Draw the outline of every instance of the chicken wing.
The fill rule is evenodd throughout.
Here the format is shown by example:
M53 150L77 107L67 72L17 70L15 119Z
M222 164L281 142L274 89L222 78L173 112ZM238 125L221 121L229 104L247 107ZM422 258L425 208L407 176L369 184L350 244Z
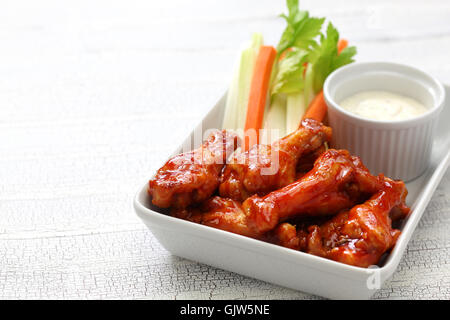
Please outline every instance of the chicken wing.
M219 177L226 160L227 155L230 155L237 147L238 139L236 135L224 130L222 131L217 130L210 135L200 148L189 152L183 153L173 157L162 167L158 171L154 179L150 180L148 191L152 198L152 203L157 206L163 208L173 207L184 208L192 204L199 203L209 198L215 191L219 184Z
M378 263L382 255L388 250L394 246L401 231L392 228L390 214L391 210L395 208L405 216L409 212L409 208L405 204L405 200L407 193L405 185L402 181L395 181L385 178L383 187L367 201L360 205L355 206L351 210L342 212L320 226L315 225L310 227L307 242L307 252L316 255L355 266L366 267Z
M369 195L381 189L383 178L372 176L357 157L353 157L345 150L338 150L330 149L321 155L316 161L313 169L299 180L280 189L272 192L263 197L255 195L247 199L243 204L243 208L247 213L250 223L254 229L263 232L273 229L281 221L294 216L317 215L330 215L353 206L365 195Z
M318 159L321 154L328 150L328 146L327 148L325 144L320 147L312 152L306 153L300 157L297 163L296 172L296 180L298 180L308 172L313 169L315 161Z
M297 226L287 222L279 224L268 238L270 243L271 242L281 246L300 251L305 251L307 244L307 239L308 233L301 228L297 228Z
M198 207L194 208L178 209L172 209L171 215L175 217L216 228L246 236L257 238L262 235L249 227L247 217L241 206L241 203L232 199L223 198L216 196L207 200Z
M231 198L237 200L242 201L254 194L263 195L292 183L296 180L296 168L298 160L302 155L320 148L324 142L330 141L331 137L331 129L312 119L308 119L303 121L298 130L270 145L256 145L246 152L235 154L226 166L222 175L219 190L220 196Z

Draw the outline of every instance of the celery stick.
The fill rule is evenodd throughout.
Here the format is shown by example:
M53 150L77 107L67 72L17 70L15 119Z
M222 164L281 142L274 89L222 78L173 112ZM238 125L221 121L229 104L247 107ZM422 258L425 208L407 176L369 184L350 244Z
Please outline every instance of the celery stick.
M281 137L286 136L286 96L283 94L277 94L273 96L273 100L266 114L264 124L264 133L261 139L263 142L269 144Z
M222 127L225 129L233 129L235 130L244 128L249 95L254 66L255 65L260 46L263 44L262 34L256 32L252 37L251 43L242 50L236 63L234 69L232 82L229 88Z
M305 109L306 111L315 96L315 93L313 87L314 75L313 70L313 66L312 64L308 64L305 74L304 98Z
M228 90L223 120L222 124L222 128L225 129L233 130L237 129L237 115L238 111L237 109L238 103L239 81L239 76L240 64L241 60L239 56L235 63L232 81Z
M251 46L242 52L241 64L240 65L239 84L240 86L238 96L237 114L237 118L236 123L237 129L243 129L245 125L248 103L251 84L253 73L254 68L260 47L263 45L263 39L262 34L258 33L254 33L252 36Z
M286 122L286 135L298 129L302 118L306 111L304 94L302 92L298 93L294 93L287 95Z
M236 120L236 128L244 128L245 124L248 101L250 88L254 65L253 55L252 48L248 48L242 52L241 64L239 74L239 90L237 99Z

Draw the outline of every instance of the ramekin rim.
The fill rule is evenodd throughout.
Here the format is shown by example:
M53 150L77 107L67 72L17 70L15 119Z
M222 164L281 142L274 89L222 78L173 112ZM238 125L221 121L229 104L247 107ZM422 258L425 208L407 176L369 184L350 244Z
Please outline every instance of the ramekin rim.
M386 61L368 61L366 62L356 62L342 67L332 72L327 78L323 86L323 91L325 100L328 106L343 114L354 121L358 121L366 124L384 126L390 126L397 125L402 127L422 122L431 118L436 114L440 112L443 107L445 98L445 91L442 83L429 73L415 67L405 64ZM398 67L403 68L410 69L424 76L434 84L437 90L438 99L427 112L411 118L398 120L380 120L365 118L350 112L341 107L331 96L330 92L330 84L337 75L351 68L355 68L364 66L366 65ZM378 71L375 68L374 71Z

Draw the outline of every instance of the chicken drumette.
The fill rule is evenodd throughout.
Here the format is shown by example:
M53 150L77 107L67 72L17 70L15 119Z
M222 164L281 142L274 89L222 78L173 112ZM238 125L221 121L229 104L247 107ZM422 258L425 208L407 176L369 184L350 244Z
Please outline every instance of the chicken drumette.
M351 209L340 213L327 222L319 226L310 226L306 252L355 266L366 267L378 263L383 254L394 246L401 231L392 228L390 213L395 208L397 219L400 213L405 217L409 212L409 208L404 204L407 193L405 185L402 181L393 181L389 179L385 179L383 187L366 202Z
M247 213L249 222L256 231L264 232L274 229L279 222L297 216L315 216L335 214L344 209L350 208L366 196L375 192L381 188L383 180L382 176L375 177L365 168L358 157L353 157L345 150L338 150L330 149L321 155L316 161L313 169L297 181L279 190L274 191L263 197L255 195L247 199L243 204L243 208Z
M270 145L256 145L246 152L235 154L226 166L222 175L219 190L220 196L242 201L254 194L263 195L292 183L296 180L296 169L298 160L302 155L311 154L322 147L324 143L330 141L331 137L331 128L325 126L319 122L311 119L305 119L301 124L298 130L281 139Z
M152 198L152 203L157 206L163 208L173 207L180 208L184 208L192 204L199 203L209 198L215 192L219 185L219 177L226 160L227 155L229 155L236 149L238 141L238 137L230 132L217 130L210 135L200 148L195 150L177 155L172 158L162 167L158 171L154 179L150 180L148 191Z
M232 199L216 196L207 200L198 207L183 209L172 209L171 214L172 216L212 227L231 232L250 237L257 238L261 236L261 234L249 226L247 216L242 208L241 203Z

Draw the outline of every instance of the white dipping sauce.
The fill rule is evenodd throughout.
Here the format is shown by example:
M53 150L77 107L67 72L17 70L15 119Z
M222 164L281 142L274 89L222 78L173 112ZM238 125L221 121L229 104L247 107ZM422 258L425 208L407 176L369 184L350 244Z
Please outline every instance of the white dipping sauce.
M386 91L364 91L351 96L341 101L339 105L346 110L361 117L370 119L387 121L392 120L402 120L414 117L424 113L428 110L425 106L416 100L409 97Z

